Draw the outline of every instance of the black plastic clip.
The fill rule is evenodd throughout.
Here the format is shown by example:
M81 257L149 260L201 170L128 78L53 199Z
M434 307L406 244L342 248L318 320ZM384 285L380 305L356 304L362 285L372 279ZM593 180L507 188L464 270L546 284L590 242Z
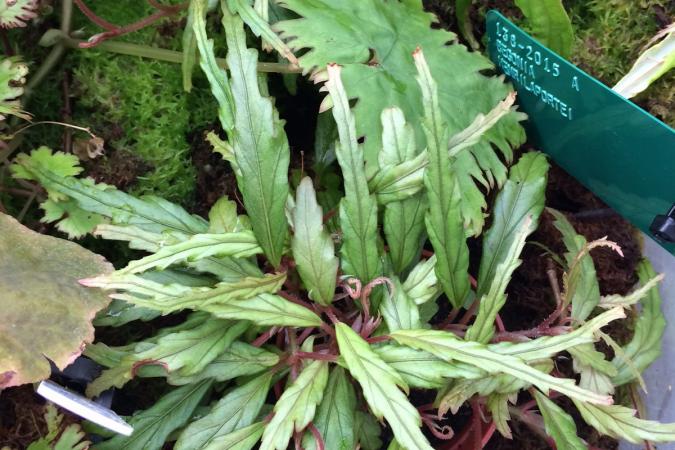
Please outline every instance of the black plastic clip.
M673 204L666 215L659 215L655 217L650 227L651 233L655 236L657 240L675 244L675 204Z

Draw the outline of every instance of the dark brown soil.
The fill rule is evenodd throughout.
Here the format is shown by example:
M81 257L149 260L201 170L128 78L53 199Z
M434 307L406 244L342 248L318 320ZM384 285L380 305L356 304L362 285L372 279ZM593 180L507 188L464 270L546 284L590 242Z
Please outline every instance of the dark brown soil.
M110 149L103 156L82 162L86 175L93 178L96 182L109 184L114 186L121 190L127 191L135 184L138 178L150 169L149 165L140 158L128 152L122 150Z
M0 448L8 447L12 449L25 449L32 442L46 433L47 427L44 418L44 404L35 393L31 385L27 385L15 388L7 389L0 392Z

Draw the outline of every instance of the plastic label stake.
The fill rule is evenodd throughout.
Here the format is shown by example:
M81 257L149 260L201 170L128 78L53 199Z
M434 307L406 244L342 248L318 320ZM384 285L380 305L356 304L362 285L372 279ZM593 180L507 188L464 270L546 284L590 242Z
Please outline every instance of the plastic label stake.
M675 130L668 126L541 44L494 9L487 14L488 49L490 57L495 64L512 82L518 93L518 104L529 117L525 124L530 142L553 158L552 159L625 218L646 233L650 235L650 227L657 217L667 214L675 202ZM658 243L675 255L675 245L661 238Z
M133 433L133 427L127 423L111 410L104 407L78 394L68 390L53 382L47 380L41 382L37 389L37 393L48 400L65 409L83 418L122 435L129 436Z

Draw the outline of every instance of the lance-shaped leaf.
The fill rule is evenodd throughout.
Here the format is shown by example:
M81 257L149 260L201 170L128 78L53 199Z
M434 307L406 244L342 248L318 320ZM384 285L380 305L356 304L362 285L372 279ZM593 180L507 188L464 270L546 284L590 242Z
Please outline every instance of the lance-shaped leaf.
M501 256L502 260L496 265L495 276L491 281L489 290L480 298L478 312L474 323L467 331L465 339L484 343L488 343L494 335L494 321L499 311L503 306L506 300L506 291L512 275L521 262L519 256L525 244L526 238L536 227L532 225L532 219L528 214L509 238L508 247Z
M356 444L355 423L356 395L353 387L342 367L336 366L330 374L324 396L316 412L313 423L322 437L325 449L346 450L353 450ZM302 447L306 450L317 450L316 440L312 434L306 431Z
M641 313L636 319L633 337L629 343L623 348L622 354L616 354L612 363L617 369L618 373L612 380L613 384L617 386L624 384L634 379L636 370L640 373L661 355L663 334L666 326L666 321L661 309L661 297L657 286L653 286L649 291L647 295L641 302ZM642 260L638 265L637 270L640 282L644 284L657 275L648 260Z
M262 435L265 426L265 422L257 422L257 423L216 438L211 444L202 450L219 450L223 449L234 450L251 450L259 440Z
M422 244L422 238L424 231L424 218L426 210L426 197L421 193L412 197L389 203L385 205L383 219L383 227L394 272L401 273L411 264L418 255ZM403 111L398 108L387 108L381 113L382 133L382 149L379 154L378 159L380 168L392 169L396 166L415 159L417 151L414 131L411 125L406 122ZM416 180L423 189L423 176ZM424 167L420 165L419 173L423 174ZM425 155L426 161L424 165L428 164L428 155Z
M445 331L427 330L401 330L390 334L400 344L429 352L449 362L454 360L472 365L493 374L507 374L534 385L543 391L555 390L567 396L598 404L611 404L611 397L600 395L578 387L572 379L557 378L542 372L528 365L521 359L513 356L495 353L486 346L476 342L459 340L454 334Z
M218 283L214 288L205 287L197 288L178 283L165 284L152 281L135 275L114 273L109 276L101 276L79 281L86 286L99 287L108 290L116 290L110 297L120 299L138 306L150 308L161 312L165 314L183 309L202 310L207 306L225 303L232 300L249 298L264 293L275 293L280 289L286 278L285 273L275 274L268 274L262 277L249 277L233 282Z
M403 288L410 297L419 305L435 300L442 291L438 283L435 271L436 260L436 256L433 254L430 258L419 263L413 268L403 284Z
M238 14L255 35L262 38L266 45L269 45L292 64L297 65L298 61L290 49L274 31L270 28L269 23L253 8L248 0L226 0L231 11Z
M217 439L230 433L248 426L254 422L264 404L272 378L272 372L268 372L231 391L215 404L208 414L196 421L191 423L181 434L174 447L177 450L200 450L213 444Z
M214 359L201 371L193 375L187 376L183 376L178 373L168 375L168 383L175 385L180 385L193 383L204 379L211 378L219 382L225 381L243 376L253 375L259 373L272 367L279 362L279 356L275 354L242 342L234 341L232 345Z
M290 384L275 404L273 418L265 428L260 449L265 450L285 450L294 431L299 432L309 425L314 417L317 406L322 400L328 377L328 363L324 361L313 361L304 368L296 380Z
M653 288L659 289L658 288L659 283L663 280L664 276L663 274L659 274L646 281L639 287L629 294L624 296L617 294L610 295L601 297L599 306L603 308L610 308L618 306L629 307L640 301L650 293Z
M318 205L311 179L306 177L301 182L297 189L295 207L293 211L294 234L292 241L292 249L299 273L309 293L309 297L323 305L329 305L333 299L339 262L334 252L334 246L331 236L324 228L322 207Z
M117 272L123 274L132 274L154 269L162 270L173 264L187 262L192 262L214 256L229 256L239 258L247 257L261 252L261 248L258 244L254 235L248 230L235 233L211 234L197 234L182 242L163 247L153 254L138 260L132 261L124 268Z
M289 148L282 121L278 117L269 98L262 95L258 83L257 68L257 51L246 48L246 36L241 19L231 14L227 8L222 8L228 48L227 60L231 77L231 91L234 104L234 127L228 134L233 147L238 167L241 172L238 182L243 198L243 202L250 219L256 238L270 262L276 267L279 265L288 231L284 210L289 188L288 184Z
M469 255L460 208L461 196L454 172L451 168L451 161L447 152L448 132L447 126L442 122L442 116L439 107L436 86L420 48L413 54L418 72L417 79L422 91L425 112L424 123L429 161L424 178L429 204L425 219L427 232L437 257L435 271L445 293L454 307L458 307L464 304L470 290L468 274Z
M166 440L172 432L186 424L192 416L195 409L210 388L212 380L205 380L195 384L187 385L176 389L164 396L150 408L137 413L128 421L134 428L134 433L128 437L119 435L96 445L96 449L107 450L157 450L162 449Z
M82 352L85 343L92 342L94 335L94 329L91 322L97 311L109 304L109 299L101 290L85 288L76 282L80 278L108 272L113 268L103 258L71 242L33 232L9 216L0 213L0 308L2 315L0 326L0 389L7 387L36 382L49 377L50 373L49 359L58 367L62 369L72 362Z
M508 423L510 420L509 406L508 406L511 396L508 394L493 394L487 397L486 405L491 415L496 428L505 438L512 439L512 434ZM517 394L514 395L517 399Z
M444 387L449 379L457 378L477 379L486 376L485 372L473 366L457 362L449 363L427 352L408 347L393 345L385 345L374 348L375 353L388 365L396 371L409 386L426 389L436 389Z
M166 334L155 341L151 340L138 343L132 352L122 357L120 361L109 369L103 371L100 376L87 386L87 395L96 396L104 390L112 386L121 387L134 377L139 369L149 365L159 367L158 376L165 376L176 372L183 376L190 376L200 372L249 327L245 322L234 322L223 320L214 320L209 318L194 328Z
M582 400L573 399L575 405L581 414L584 421L601 433L618 439L622 439L637 444L642 441L661 442L670 442L675 440L675 423L664 424L654 421L635 418L635 410L619 405L595 405L586 403Z
M341 68L336 65L328 65L328 80L326 87L334 103L333 114L338 129L339 141L336 145L336 155L343 174L345 195L340 204L340 222L343 233L343 244L341 250L345 267L342 269L347 273L355 276L364 282L374 279L380 272L380 262L377 246L377 206L374 198L369 191L364 166L363 153L358 143L353 115L350 110L347 96L340 77Z
M220 318L243 320L248 320L262 326L283 326L306 327L319 326L322 320L312 311L305 307L289 301L280 296L269 294L261 294L251 298L240 300L233 300L219 304L205 306L203 309Z
M572 417L546 396L537 390L534 390L534 396L544 421L545 428L547 433L554 441L558 450L583 450L589 447L578 437L576 426Z
M77 159L72 155L66 155L60 152L54 153L46 147L40 147L29 155L23 154L18 156L12 170L16 178L39 181L47 190L51 200L60 201L70 198L76 201L79 207L83 210L101 215L117 225L133 225L145 231L156 233L175 232L189 235L207 232L208 224L204 219L188 213L181 207L158 197L150 196L136 198L105 184L96 184L90 179L80 179L73 177L83 170L77 166Z
M395 331L401 329L414 329L420 327L420 320L418 306L409 296L403 288L397 277L393 276L391 278L392 286L392 290L385 295L384 299L380 304L379 310L383 317L389 331Z
M218 113L220 122L223 128L229 135L234 127L234 103L232 91L226 71L222 69L218 66L214 52L214 45L213 40L207 38L206 29L206 10L207 4L206 0L196 0L191 2L190 7L193 26L193 30L200 56L200 66L207 78L211 87L211 91L218 103L219 107Z
M510 247L520 233L528 217L531 218L529 226L525 233L529 234L537 227L539 217L544 207L545 191L547 180L547 173L549 166L544 155L537 152L523 154L518 163L511 168L508 179L496 199L492 215L494 220L483 240L483 250L477 283L477 298L487 293L497 273L497 266L507 260Z
M380 438L381 428L377 420L370 414L358 410L354 413L356 418L355 425L355 433L358 437L358 442L364 450L381 450L382 446L382 442Z
M348 326L339 322L336 326L336 334L340 351L350 373L360 384L365 398L372 412L378 419L385 418L390 426L397 440L407 448L414 449L433 450L420 430L421 418L418 411L408 400L398 387L408 390L407 386L400 375L388 365L370 348L369 344Z

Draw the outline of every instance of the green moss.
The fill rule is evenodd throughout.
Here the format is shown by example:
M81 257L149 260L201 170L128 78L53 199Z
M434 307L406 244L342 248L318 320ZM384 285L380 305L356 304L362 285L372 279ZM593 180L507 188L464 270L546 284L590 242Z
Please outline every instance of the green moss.
M671 0L569 0L568 7L576 31L577 41L573 61L583 69L610 86L614 85L631 67L647 43L663 25L659 23L658 13L665 17L672 16L674 12ZM670 73L634 100L671 125L675 124L674 108L675 104L675 76Z
M76 120L92 126L94 130L108 137L108 144L118 150L129 152L147 162L152 169L140 178L133 189L134 194L156 193L170 200L186 203L191 199L195 182L195 169L192 165L188 135L197 128L209 125L216 116L217 107L203 84L188 94L183 91L180 65L108 53L93 49L73 52L70 56L77 85L78 109ZM125 41L179 50L183 23L178 19L166 19L158 25L124 36ZM146 3L133 0L123 0L114 2L91 2L92 9L100 16L113 23L120 24L130 23L148 15L153 11ZM84 28L87 36L101 31L78 13L75 26ZM109 129L117 129L113 134Z

